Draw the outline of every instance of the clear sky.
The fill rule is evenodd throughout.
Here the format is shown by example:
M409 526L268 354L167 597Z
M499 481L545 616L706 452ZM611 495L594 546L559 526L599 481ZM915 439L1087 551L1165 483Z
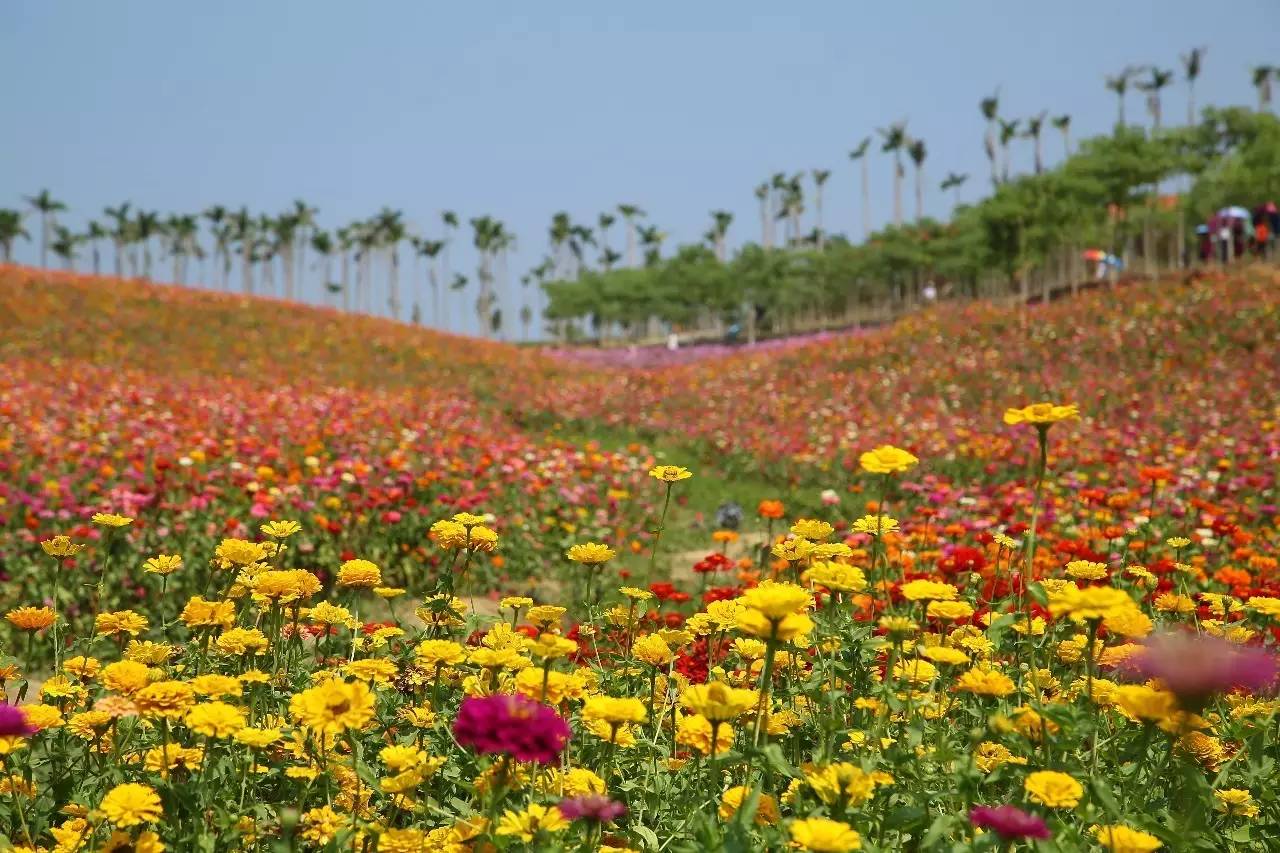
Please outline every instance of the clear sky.
M62 220L73 228L123 199L160 212L197 212L214 203L278 213L299 197L320 208L320 224L331 228L392 205L426 236L439 236L439 210L494 215L519 237L512 278L542 257L550 215L560 209L593 224L598 212L625 201L637 204L677 242L696 241L708 227L710 209L733 210L732 243L760 237L753 187L773 172L830 168L825 217L828 230L860 234L857 173L846 154L865 134L900 117L928 145L926 213L945 216L952 199L936 187L947 171L969 172L968 199L986 187L979 98L1000 86L1002 114L1021 118L1043 110L1072 114L1076 137L1109 129L1116 105L1102 78L1133 62L1180 69L1178 55L1196 44L1209 47L1198 92L1199 103L1254 103L1248 66L1280 59L1280 2L1235 0L1221 11L1203 0L1125 0L873 3L654 0L628 4L559 0L544 3L296 0L193 2L189 0L15 0L6 3L0 33L0 76L10 82L0 106L0 206L20 206L22 196L46 187L73 208ZM876 154L871 163L875 225L890 215L891 173L888 157ZM1185 86L1178 84L1166 97L1166 122L1185 117ZM455 250L455 266L473 274L470 249ZM1129 96L1129 116L1144 116L1140 94ZM1029 144L1017 147L1015 165L1029 168ZM35 259L35 241L18 247L20 260ZM1049 131L1045 150L1057 157L1060 138Z

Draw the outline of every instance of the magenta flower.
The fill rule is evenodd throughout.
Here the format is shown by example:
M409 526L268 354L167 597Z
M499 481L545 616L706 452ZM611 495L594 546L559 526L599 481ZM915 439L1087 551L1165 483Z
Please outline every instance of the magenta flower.
M452 730L459 744L472 747L481 754L506 754L518 760L548 764L556 762L567 744L570 734L569 725L551 708L520 695L502 694L481 698L468 698L461 705Z
M1186 705L1193 708L1202 706L1212 695L1238 689L1253 692L1272 686L1276 681L1277 669L1275 656L1261 648L1235 645L1222 638L1185 632L1164 633L1147 639L1142 650L1129 657L1120 667L1122 674L1141 679L1158 679Z
M598 823L609 823L626 814L627 810L626 806L603 795L591 794L562 800L558 805L558 809L564 817L570 820L585 820Z
M18 707L4 703L0 703L0 736L18 736L27 737L32 735L37 731L28 721L25 715Z
M997 807L985 806L977 806L972 809L969 816L972 826L993 831L1006 840L1027 838L1040 839L1050 839L1051 834L1044 820L1037 816L1026 812L1012 805L1005 804Z

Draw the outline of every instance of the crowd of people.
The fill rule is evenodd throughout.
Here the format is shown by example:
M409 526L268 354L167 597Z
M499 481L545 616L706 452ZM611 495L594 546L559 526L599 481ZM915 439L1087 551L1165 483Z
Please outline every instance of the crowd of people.
M1275 202L1270 201L1249 209L1238 206L1223 208L1205 223L1197 227L1196 232L1199 237L1199 255L1202 262L1216 260L1224 264L1248 254L1264 259L1273 256L1277 234L1280 229L1280 211Z

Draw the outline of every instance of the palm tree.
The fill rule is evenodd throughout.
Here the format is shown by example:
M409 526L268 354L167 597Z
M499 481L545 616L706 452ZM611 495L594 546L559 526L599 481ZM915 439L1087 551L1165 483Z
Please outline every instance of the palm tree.
M709 234L716 257L723 263L727 260L726 238L728 229L733 219L733 213L723 210L711 211L713 224Z
M1128 86L1136 69L1131 66L1122 70L1119 74L1106 76L1105 81L1106 88L1115 93L1118 101L1117 129L1125 126L1125 99Z
M114 262L114 271L117 278L123 277L123 269L124 257L130 222L129 216L130 202L125 202L116 207L104 207L104 214L113 221L114 225L111 235L114 246L115 255Z
M332 255L336 247L334 239L327 231L315 228L311 229L309 242L310 248L318 257L318 265L323 264L322 281L322 293L325 294L324 301L328 302L327 294L334 292L334 283L331 276L332 264Z
M1007 121L999 118L999 143L1002 156L1002 182L1008 182L1010 167L1010 148L1009 143L1017 136L1019 120Z
M186 261L189 256L199 256L201 251L197 241L198 233L198 224L195 215L172 215L165 221L163 233L168 239L168 250L173 263L172 279L174 283L186 283Z
M48 248L61 259L63 268L69 271L73 268L77 253L77 247L81 239L67 228L63 226L55 224L53 228L53 240L49 243Z
M1161 90L1172 82L1175 75L1172 70L1163 70L1153 66L1149 70L1150 76L1147 80L1137 83L1137 88L1146 93L1148 114L1152 117L1153 129L1158 132L1161 127L1162 117Z
M100 251L99 242L109 236L103 225L95 220L91 220L88 224L86 232L83 239L90 244L92 255L92 269L95 276L100 274Z
M1051 121L1052 126L1061 132L1063 138L1064 152L1064 158L1069 157L1071 153L1070 138L1070 132L1071 116L1067 114L1063 114L1053 118Z
M894 207L893 211L894 225L898 227L902 226L902 182L904 171L901 159L901 152L908 142L906 131L906 120L902 120L884 128L878 129L883 141L881 149L882 153L892 153L894 160L893 190L894 194Z
M597 225L600 233L601 261L602 268L608 272L618 257L610 248L608 242L608 230L616 221L616 217L609 212L603 212L598 215Z
M227 209L220 205L215 205L206 209L202 215L209 223L211 232L214 239L214 263L217 268L217 286L221 289L227 288L227 278L229 273L231 260L228 246L231 234L231 230L228 224L229 215Z
M979 105L981 113L987 124L984 136L984 149L990 163L992 186L999 184L999 173L996 155L996 140L999 103L999 88L993 94L982 99Z
M350 280L352 252L356 244L356 232L353 225L336 228L335 235L335 241L341 254L341 274L340 287L342 294L342 310L348 313L351 309L351 287Z
M927 153L927 149L923 140L913 139L907 146L908 153L914 165L915 171L916 219L917 224L923 220L923 168Z
M754 190L754 194L759 204L762 230L761 235L761 245L765 248L771 248L771 236L770 227L771 223L770 210L770 184L766 182L758 185Z
M819 251L824 250L825 238L823 223L823 213L822 202L824 185L831 175L830 171L823 169L812 169L811 174L815 187L815 198L814 202L815 212L815 230L817 247Z
M297 269L294 259L294 251L298 236L300 221L293 211L286 211L273 219L268 223L264 222L265 229L271 234L273 251L280 259L283 284L283 297L291 301L295 299L295 276Z
M501 315L499 310L495 310L496 301L493 288L494 279L493 268L501 234L501 224L488 215L471 219L470 223L473 229L473 244L478 254L477 277L480 289L475 306L482 334L489 336L501 328Z
M864 240L868 239L870 234L870 207L868 161L866 155L872 139L868 136L861 141L858 146L849 152L849 158L853 161L859 162L861 175L861 201L862 227Z
M12 261L12 250L14 242L19 239L31 239L24 226L22 213L18 210L8 209L0 209L0 259L7 263Z
M1269 65L1259 65L1251 68L1251 81L1257 92L1259 113L1269 109L1272 97L1271 81L1277 69Z
M453 241L453 236L459 228L459 220L457 214L452 211L447 210L440 213L444 229L443 238L444 246L441 257L442 281L449 281L451 272L450 265L450 246ZM451 290L461 290L460 287L451 286ZM466 281L464 277L462 286L465 287Z
M1039 175L1043 173L1042 130L1047 113L1043 111L1027 120L1027 128L1022 136L1033 141L1033 158L1035 174Z
M67 209L66 204L53 198L47 189L42 189L37 195L24 197L28 204L41 215L40 262L41 267L47 267L47 256L49 248L49 239L51 230L55 223L56 213Z
M152 274L152 260L151 239L163 233L163 228L158 211L139 211L134 221L136 241L141 245L143 257L143 278L150 279Z
M637 220L647 215L637 206L629 204L618 204L617 209L625 222L626 244L626 263L629 268L637 266L636 250L637 246Z
M416 247L419 255L428 259L428 281L432 296L432 321L437 327L446 328L448 324L442 318L441 311L440 288L440 282L438 266L439 256L446 243L442 240L437 241L426 239L422 239L417 242Z
M292 237L290 244L290 254L296 245L297 250L296 267L297 275L296 279L299 290L305 290L305 254L309 241L310 234L315 228L315 219L318 209L309 205L302 200L296 198L291 215L296 233ZM289 277L291 292L294 279L292 272Z
M389 299L388 303L393 319L399 320L401 305L399 286L399 245L405 238L407 230L402 220L402 212L385 207L375 216L372 225L375 247L387 250L389 265Z
M1187 111L1187 125L1192 127L1196 122L1195 95L1195 83L1202 70L1202 62L1208 48L1203 46L1191 49L1188 53L1181 56L1184 70L1184 78L1187 83L1188 94Z
M230 217L231 239L238 244L241 258L242 290L245 295L251 295L254 291L254 279L252 262L255 237L255 221L244 206Z
M561 211L553 214L551 223L548 229L548 236L553 264L554 275L561 279L568 279L572 277L573 263L572 259L573 247L572 249L573 228L569 213Z
M955 206L959 207L961 203L961 197L960 193L961 187L967 180L969 176L967 173L960 173L950 172L940 185L940 190L945 192L950 189L955 189Z

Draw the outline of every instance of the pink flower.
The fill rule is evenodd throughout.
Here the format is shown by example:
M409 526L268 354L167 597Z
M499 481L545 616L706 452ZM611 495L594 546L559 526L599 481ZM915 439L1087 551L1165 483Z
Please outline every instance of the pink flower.
M0 736L19 736L26 737L33 734L37 731L28 721L25 715L18 707L4 703L0 703Z
M1211 695L1237 689L1253 692L1274 685L1277 673L1276 659L1271 653L1256 647L1235 645L1221 638L1184 632L1162 634L1149 638L1141 651L1129 657L1120 667L1122 674L1141 679L1157 678L1188 707L1201 707Z
M993 831L1004 839L1008 840L1025 838L1044 839L1050 838L1051 834L1044 820L1038 816L1027 813L1012 805L1005 804L997 807L985 806L977 806L972 809L969 816L971 824L976 827Z
M623 803L615 801L604 795L592 794L562 800L558 805L558 809L564 817L570 820L583 820L600 823L609 823L626 814L628 810Z
M452 730L459 744L472 747L481 754L507 754L518 760L550 764L558 760L570 737L569 725L551 708L520 695L500 694L487 697L466 699L460 708Z

